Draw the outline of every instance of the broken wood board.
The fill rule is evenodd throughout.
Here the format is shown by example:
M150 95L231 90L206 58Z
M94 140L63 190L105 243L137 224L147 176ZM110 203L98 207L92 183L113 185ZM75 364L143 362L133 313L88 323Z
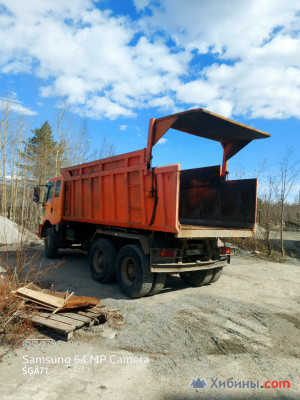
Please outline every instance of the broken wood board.
M79 313L71 312L64 312L56 315L61 315L72 318L72 319L77 320L81 322L85 325L91 326L91 323L93 322L90 317L85 316L77 314ZM94 324L94 323L92 324L93 326Z
M39 308L41 308L51 311L55 310L55 308L46 304L43 303L36 300L32 301L31 300L20 295L15 294L15 296L23 300L25 300L33 303L34 304L38 305Z
M73 332L79 329L84 326L90 326L97 325L104 322L105 317L103 312L100 308L94 307L85 312L81 311L61 312L57 314L53 314L50 312L39 312L31 316L30 318L32 322L40 327L44 330L46 329L46 333L50 335L61 339L67 341L73 336Z
M37 304L42 308L50 310L51 309L55 314L59 311L72 309L89 307L98 305L101 300L93 297L80 296L74 296L73 294L53 292L48 290L38 291L30 289L27 287L21 287L17 291L11 292L16 296L24 298L25 300L33 302Z
M94 297L80 296L76 296L72 295L68 297L65 305L64 308L74 308L90 306L96 306L100 303L100 299ZM43 290L43 293L51 295L61 299L66 299L67 294L56 292L52 292L48 290Z
M57 321L47 317L39 316L38 314L34 316L33 316L31 320L33 323L50 329L55 331L56 332L56 336L63 339L67 341L73 336L73 332L75 328L70 324L65 324L67 323Z
M55 308L62 307L65 305L65 301L63 299L41 292L23 287L21 287L13 294L16 294L22 296L22 297L34 302L34 301L49 305Z

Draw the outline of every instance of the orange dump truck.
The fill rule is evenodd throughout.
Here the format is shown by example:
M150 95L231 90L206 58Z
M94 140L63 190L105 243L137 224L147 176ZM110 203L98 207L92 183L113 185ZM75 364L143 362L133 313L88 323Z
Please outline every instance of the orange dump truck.
M147 148L129 153L61 169L61 176L51 179L47 186L44 204L45 212L38 236L45 238L45 253L47 257L56 257L59 248L79 247L88 253L91 272L94 279L102 283L110 282L116 278L123 293L132 298L156 294L164 287L166 275L179 273L185 283L196 287L213 283L219 278L225 265L230 262L230 248L226 248L221 240L227 238L252 236L256 226L257 179L227 180L227 164L229 159L254 139L266 138L270 135L199 108L157 119L150 119ZM152 148L170 128L219 142L224 150L222 165L180 171L180 164L152 168ZM35 188L35 200L39 201L39 188Z

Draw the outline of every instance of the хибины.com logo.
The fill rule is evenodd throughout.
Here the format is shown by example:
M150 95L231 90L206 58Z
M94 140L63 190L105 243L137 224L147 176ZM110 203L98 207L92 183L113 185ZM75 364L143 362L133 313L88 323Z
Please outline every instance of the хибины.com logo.
M200 380L200 378L199 378L196 380L194 379L191 384L192 387L195 388L205 388L206 384L207 385L205 381L204 380Z
M234 389L265 389L263 388L270 389L290 389L291 385L288 380L270 380L266 381L261 386L259 380L255 381L251 380L236 380L232 377L227 379L221 380L212 378L210 379L212 383L207 389L219 389L223 388ZM199 376L197 380L194 379L190 385L194 388L199 388L203 389L208 385L204 379L200 380Z

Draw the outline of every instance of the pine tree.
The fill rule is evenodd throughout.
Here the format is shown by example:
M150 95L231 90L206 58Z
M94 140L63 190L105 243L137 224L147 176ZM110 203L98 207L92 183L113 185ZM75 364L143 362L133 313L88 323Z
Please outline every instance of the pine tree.
M33 135L25 145L25 149L24 156L27 160L27 170L30 177L39 185L45 184L47 180L55 175L57 148L58 148L61 155L64 149L61 148L62 144L58 144L54 139L51 128L47 120L40 129L35 129L32 131Z

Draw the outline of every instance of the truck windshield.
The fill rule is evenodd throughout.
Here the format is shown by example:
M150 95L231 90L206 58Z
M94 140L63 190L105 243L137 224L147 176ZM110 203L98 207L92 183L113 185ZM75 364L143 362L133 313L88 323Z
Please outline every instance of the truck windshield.
M53 195L54 184L51 182L50 184L49 182L46 190L46 195L45 202L47 202L51 197L52 199Z

